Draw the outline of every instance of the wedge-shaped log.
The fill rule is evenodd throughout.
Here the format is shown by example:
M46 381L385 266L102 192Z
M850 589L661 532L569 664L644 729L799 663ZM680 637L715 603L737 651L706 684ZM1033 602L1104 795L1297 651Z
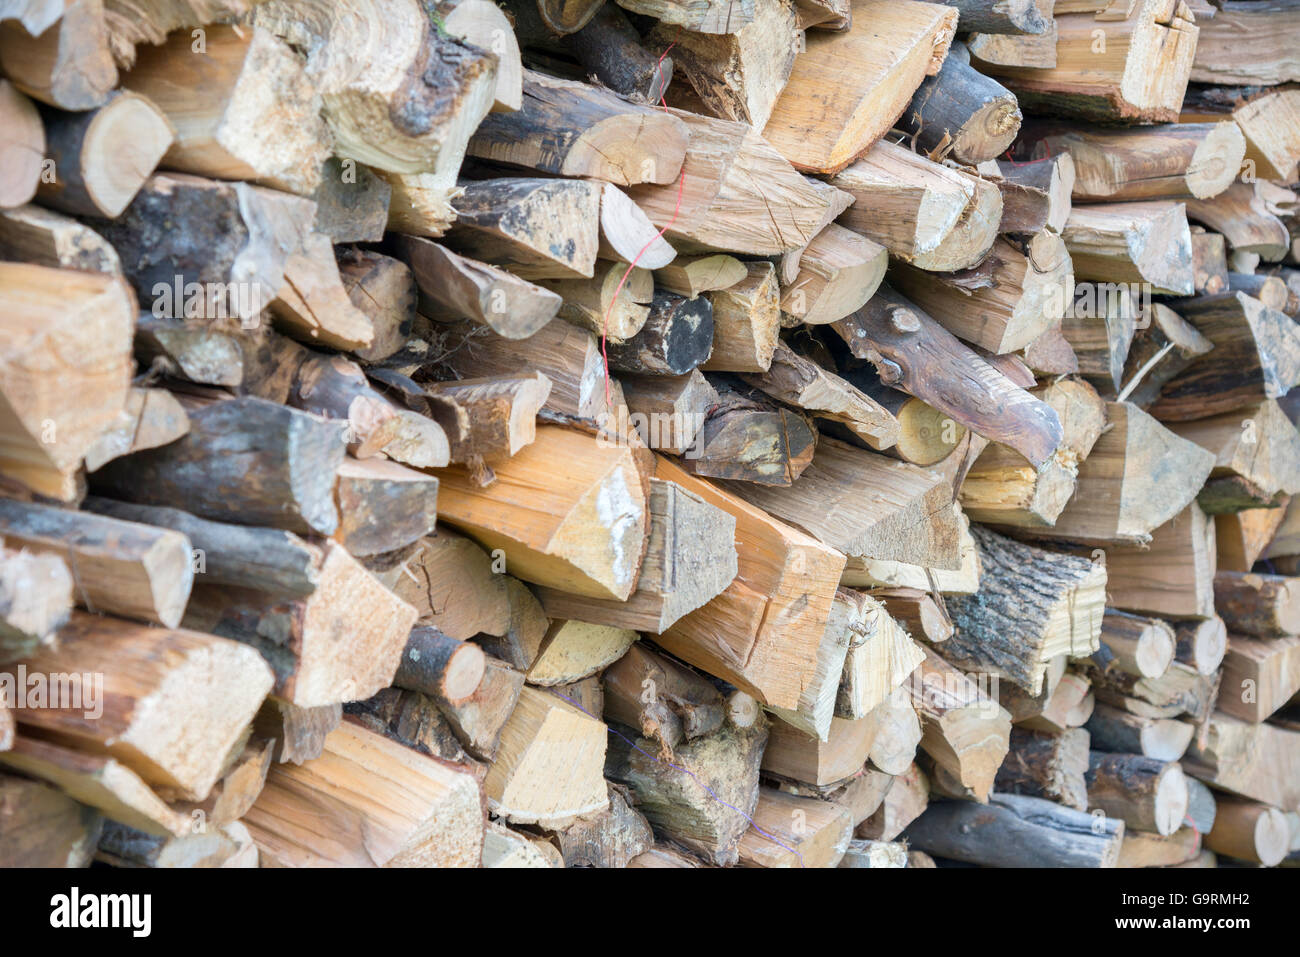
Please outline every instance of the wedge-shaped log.
M886 249L875 241L832 222L821 230L801 253L796 277L782 286L780 307L786 315L810 325L825 324L842 318L864 305L883 279L888 260Z
M1215 527L1199 506L1193 503L1175 517L1153 530L1148 545L1114 545L1105 547L1110 604L1114 607L1139 613L1177 617L1208 617L1214 614L1214 587L1216 564Z
M1300 692L1300 637L1294 635L1266 640L1234 635L1229 638L1227 651L1223 663L1223 684L1217 704L1219 710L1251 722L1267 720Z
M340 518L334 538L357 557L389 553L405 548L433 531L435 526L438 482L436 477L382 458L362 460L347 458L339 467L335 492Z
M604 718L634 728L642 737L653 739L660 748L671 752L685 741L692 741L719 730L724 722L726 706L722 696L709 680L639 642L630 647L625 655L605 670L600 681L604 690Z
M202 800L220 776L224 760L273 684L270 669L253 650L215 636L179 629L156 629L115 619L77 613L59 633L59 650L43 649L20 665L4 669L14 693L22 686L17 668L26 679L25 706L13 709L19 725L122 761L154 787L169 789L182 798ZM43 676L49 693L61 691L42 702L33 699L33 677ZM72 685L57 689L48 684L56 675L75 675Z
M480 786L471 774L346 721L327 737L323 757L300 766L278 764L270 773L265 790L243 820L256 842L263 865L289 867L474 867L480 866L485 822ZM332 840L321 842L321 828L327 829Z
M1187 211L1181 203L1150 201L1073 207L1063 233L1077 278L1107 282L1140 282L1152 284L1153 291L1181 295L1192 295L1194 280L1190 233L1186 223Z
M794 796L769 787L762 787L753 814L753 823L743 836L739 846L740 864L747 867L790 868L833 868L839 865L849 847L852 831L850 814L845 808L816 798Z
M881 138L905 111L912 96L926 76L938 73L957 26L957 11L941 5L910 2L889 4L874 0L854 0L849 4L853 22L844 34L820 32L810 35L763 130L763 137L800 169L820 173L836 173Z
M458 467L440 473L439 516L490 548L504 549L508 571L526 580L596 598L624 600L635 590L648 523L645 494L632 453L576 431L556 426L538 428L537 440L497 470L497 482L486 488L476 487ZM566 463L557 474L554 463Z
M191 431L177 442L114 460L95 474L95 489L108 496L180 508L207 519L274 526L301 533L333 534L339 519L333 495L336 474L345 452L343 424L253 397L212 402L190 411Z
M104 4L93 0L75 0L61 6L62 14L53 25L36 35L18 22L6 22L0 29L0 64L11 81L27 95L64 110L81 111L102 106L118 83L119 74L110 49Z
M1291 244L1289 233L1282 216L1289 216L1294 204L1293 194L1261 179L1253 183L1235 182L1213 198L1187 200L1187 214L1189 218L1223 234L1230 252L1256 255L1268 262L1278 262L1287 255Z
M1263 5L1228 0L1213 18L1202 21L1191 76L1192 82L1250 85L1269 85L1300 81L1300 63L1293 48L1285 43L1284 38L1292 31L1300 28L1300 13L1294 5L1283 0Z
M1235 411L1192 421L1171 423L1171 430L1217 456L1210 479L1197 498L1202 508L1212 514L1255 505L1273 505L1278 496L1300 494L1300 433L1274 400L1270 400Z
M115 277L14 263L0 264L0 312L7 317L0 334L0 392L6 412L0 430L0 472L41 494L65 502L76 497L76 473L83 458L104 431L113 425L126 402L131 371L131 337L136 303L129 290Z

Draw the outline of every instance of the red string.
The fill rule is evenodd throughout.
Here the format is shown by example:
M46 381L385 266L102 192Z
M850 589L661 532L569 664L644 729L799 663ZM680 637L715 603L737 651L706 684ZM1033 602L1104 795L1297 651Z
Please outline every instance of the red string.
M646 251L667 232L678 219L684 191L685 171L685 164L683 161L674 211L669 221L646 243L629 264L618 285L605 312L602 324L601 347L604 375L605 401L607 407L612 405L611 380L607 351L607 337L609 317L621 291L639 261ZM661 85L660 102L664 111L668 110L664 94L666 89L661 66L668 53L676 43L675 39L663 52L656 63Z

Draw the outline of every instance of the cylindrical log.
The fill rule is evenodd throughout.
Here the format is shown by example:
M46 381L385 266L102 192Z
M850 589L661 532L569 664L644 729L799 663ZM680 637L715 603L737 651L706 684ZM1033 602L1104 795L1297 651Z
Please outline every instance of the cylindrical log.
M486 656L476 645L451 638L432 626L416 626L411 632L399 666L393 681L394 685L427 694L440 701L456 704L468 699L478 688L486 668Z

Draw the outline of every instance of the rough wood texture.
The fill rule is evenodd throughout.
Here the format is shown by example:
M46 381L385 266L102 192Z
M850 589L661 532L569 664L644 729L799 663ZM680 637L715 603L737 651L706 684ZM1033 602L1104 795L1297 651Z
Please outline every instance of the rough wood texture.
M1137 755L1092 752L1086 776L1088 804L1100 808L1109 816L1122 819L1129 828L1144 831L1153 831L1164 836L1171 835L1181 827L1188 808L1188 792L1181 768L1176 764Z
M1214 575L1215 609L1231 632L1268 638L1300 634L1300 579L1281 575L1242 573L1226 571Z
M1288 730L1265 723L1254 724L1217 712L1209 718L1204 744L1196 741L1183 761L1184 770L1215 788L1277 807L1294 808L1300 801L1300 770L1297 766L1296 746L1300 741L1300 732Z
M998 773L995 784L998 792L1044 798L1078 811L1088 810L1089 800L1085 780L1088 764L1089 731L1073 729L1054 735L1012 728L1009 753Z
M971 67L969 53L964 43L953 43L939 72L922 80L901 119L899 127L916 138L915 142L928 154L951 157L960 163L974 165L993 159L1006 151L1017 137L1022 119L1015 96L1000 84ZM964 31L971 27L963 21L958 24Z

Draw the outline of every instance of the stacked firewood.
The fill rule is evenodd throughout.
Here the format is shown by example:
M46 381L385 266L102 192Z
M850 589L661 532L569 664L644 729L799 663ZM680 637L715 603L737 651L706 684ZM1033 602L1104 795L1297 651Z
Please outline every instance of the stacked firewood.
M825 867L1274 865L1300 856L1300 407L1287 393L1300 379L1300 2L1289 0L479 0L6 0L0 9L0 698L0 865L147 866Z

